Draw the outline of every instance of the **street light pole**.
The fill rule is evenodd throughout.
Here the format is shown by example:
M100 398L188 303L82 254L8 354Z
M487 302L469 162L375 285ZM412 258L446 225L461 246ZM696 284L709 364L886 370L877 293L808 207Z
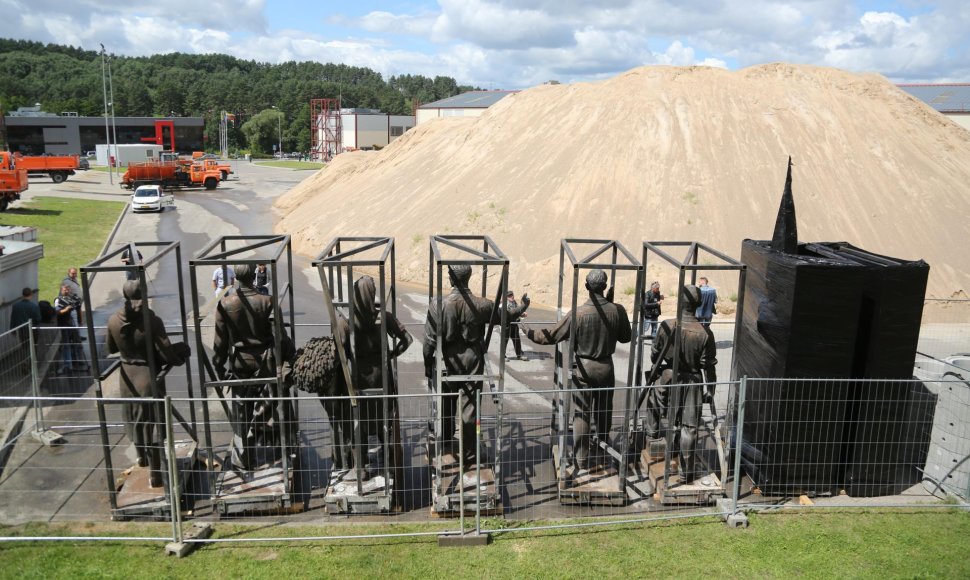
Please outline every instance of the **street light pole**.
M111 158L111 140L109 130L108 107L108 100L106 74L105 49L103 43L101 45L103 91L104 93L104 106L105 126L108 163L109 167L108 171L109 175L109 183L113 186L113 175L111 169L110 156Z
M277 110L279 114L278 119L278 136L279 134L278 150L281 160L283 159L282 142L282 135L281 122L283 115L282 111L276 106L271 106L272 109Z
M112 136L115 146L115 164L117 167L119 154L118 149L118 142L116 128L116 121L113 91L112 75L111 70L111 57L107 56L107 61L108 81L111 112Z

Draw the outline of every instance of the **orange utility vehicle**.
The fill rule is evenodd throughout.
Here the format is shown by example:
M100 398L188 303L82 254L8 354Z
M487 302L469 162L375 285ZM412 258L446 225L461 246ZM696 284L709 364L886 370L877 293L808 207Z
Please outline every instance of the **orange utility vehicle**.
M0 151L0 212L5 211L10 203L20 199L20 193L28 189L28 176L26 170L15 168L13 157L9 152Z
M26 156L15 154L15 161L17 168L27 170L28 175L49 175L53 182L58 184L64 182L69 175L74 175L79 168L79 157L75 155L51 156L46 155L42 156Z
M203 187L208 190L216 189L220 180L220 175L219 171L208 169L202 165L189 162L155 161L140 163L131 163L122 178L121 186L131 189L143 185L159 185L169 188Z
M227 180L229 175L233 173L231 164L227 163L220 163L216 156L213 154L207 154L201 151L196 151L192 153L192 160L195 162L204 162L207 167L213 167L219 171L220 171L222 181Z

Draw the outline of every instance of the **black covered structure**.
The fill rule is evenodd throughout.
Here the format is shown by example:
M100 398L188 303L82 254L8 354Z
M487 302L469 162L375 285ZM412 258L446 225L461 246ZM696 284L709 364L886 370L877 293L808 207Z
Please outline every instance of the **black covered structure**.
M791 189L791 162L773 241L744 240L740 259L748 266L742 317L734 353L737 375L751 378L830 379L806 380L748 381L742 455L746 471L765 494L832 494L845 490L849 495L863 497L895 493L919 480L915 468L923 463L913 458L923 444L920 428L911 424L911 406L924 400L914 395L911 383L929 267L925 262L901 260L871 253L846 243L798 243ZM904 379L897 382L870 382L856 379Z

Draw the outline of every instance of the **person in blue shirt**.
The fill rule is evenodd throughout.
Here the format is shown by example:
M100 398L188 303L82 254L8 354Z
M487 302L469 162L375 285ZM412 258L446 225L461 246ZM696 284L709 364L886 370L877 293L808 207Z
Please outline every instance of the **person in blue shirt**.
M696 310L696 316L699 322L705 326L709 325L712 319L713 315L717 313L716 307L717 299L717 293L715 288L709 285L709 280L705 277L698 278L700 294L700 303Z

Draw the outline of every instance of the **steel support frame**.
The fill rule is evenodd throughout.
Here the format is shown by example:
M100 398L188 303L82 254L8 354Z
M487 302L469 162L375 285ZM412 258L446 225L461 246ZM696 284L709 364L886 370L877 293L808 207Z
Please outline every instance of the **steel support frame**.
M147 268L160 261L167 255L174 252L178 289L178 300L182 322L181 333L183 342L189 344L185 299L182 282L183 276L180 242L158 241L128 242L113 251L103 254L88 264L80 268L81 284L83 296L91 379L95 387L100 436L104 457L104 466L110 506L113 513L118 510L114 473L104 404L119 402L118 398L105 400L101 383L121 367L121 360L115 360L102 370L98 352L90 290L98 273L117 272L134 273L139 283L146 307L142 310L144 331L147 335L149 344L155 344L148 306L149 295L148 290ZM151 397L159 407L158 417L164 417L158 383L170 369L160 367L160 361L155 360L155 348L147 350L146 357L151 378ZM194 440L198 441L195 407L190 407L190 419L187 424L179 415L180 421ZM193 387L191 361L186 360L186 380L188 397L193 397ZM126 265L104 265L111 260L119 257L127 250L132 258L131 263ZM140 248L158 248L155 252L144 261L137 260ZM172 495L169 500L173 512L179 509L179 497ZM171 487L170 494L177 493L177 488Z
M488 350L494 327L494 309L483 341L483 373L448 377L444 370L443 347L440 335L436 343L434 376L430 386L435 396L432 412L435 442L435 465L440 466L442 457L442 444L437 438L446 434L442 433L442 386L444 382L469 382L480 381L495 393L496 415L495 459L493 467L496 495L501 498L502 480L501 462L504 396L504 383L506 362L505 353L508 340L508 304L507 297L510 260L488 235L458 234L433 235L429 241L429 276L428 287L429 309L433 302L439 317L439 331L444 295L444 281L447 267L463 265L481 268L481 297L488 298L488 266L501 268L493 307L500 311L500 335L499 366L497 374L491 373L488 358ZM459 451L459 484L460 516L463 520L465 514L463 477L464 473L464 453ZM476 464L476 496L481 495L481 475L482 451L479 438L477 435ZM441 475L433 479L432 498L433 506L441 494ZM479 496L475 508L477 522L481 514L481 500ZM452 253L457 252L460 257L450 258L443 256L443 248ZM476 431L480 430L481 418L481 397L479 392L478 420L479 424ZM461 394L459 390L457 405L461 405ZM460 446L464 437L458 437ZM461 428L456 419L456 428Z
M325 162L331 161L333 157L342 152L342 121L340 113L341 103L340 98L324 98L322 99L311 99L310 131L311 137L311 149L310 153L313 160Z
M738 271L737 305L733 340L736 345L741 322L743 318L746 265L707 245L696 241L644 241L642 248L642 260L645 269L648 265L648 261L651 254L678 269L676 320L677 326L674 332L672 347L673 352L679 352L682 315L683 289L689 277L689 285L696 285L697 272L728 271ZM673 423L668 420L665 441L664 488L669 488L669 481L671 454L671 443L673 439ZM642 376L645 355L643 346L647 337L641 332L637 334L636 355L637 366L636 371L638 377ZM676 248L687 249L684 259L676 259L668 250ZM727 417L733 416L730 410L736 402L735 386L729 398ZM679 357L673 356L672 376L677 377L679 369ZM731 378L736 381L737 359L736 355L732 360ZM699 263L701 256L713 258L714 264ZM634 430L639 416L639 409L634 409L633 426ZM721 485L726 486L722 473ZM644 390L650 385L643 385Z
M644 272L643 264L617 239L563 238L560 243L557 306L557 324L568 314L571 329L576 329L576 313L580 288L580 272L584 270L603 269L609 271L609 287L615 287L617 271L632 271L636 273L635 294L637 298L642 293ZM568 392L572 387L573 369L572 361L576 350L576 332L570 332L569 341L556 344L555 367L553 379L557 394L553 420L558 431L556 435L559 449L558 491L561 499L566 487L566 439L569 433L571 398ZM632 390L626 389L626 419L621 426L622 451L612 450L619 455L618 492L625 492L630 438L627 432L632 401ZM566 277L566 258L572 269L571 307L568 313L564 312L563 305ZM631 320L633 336L640 336L640 302L638 298L634 304ZM632 385L634 378L634 358L632 348L627 373L627 385ZM578 259L576 250L593 245L593 251ZM599 259L608 252L610 260L605 262Z
M229 421L234 420L221 389L232 385L254 384L254 380L221 380L216 374L202 337L202 322L205 317L201 314L197 269L201 267L208 273L211 266L223 268L223 280L228 281L228 267L239 264L267 264L271 273L273 308L274 352L276 363L276 377L259 378L259 384L271 384L272 396L281 403L283 430L281 440L282 471L285 494L284 503L291 499L293 479L290 462L290 449L296 449L299 435L288 427L298 421L298 405L289 399L288 389L283 380L283 334L286 330L282 305L283 299L288 301L288 327L291 340L295 341L295 305L292 282L293 276L291 239L289 235L228 235L216 239L199 251L189 263L193 310L192 316L196 338L196 354L202 403L204 433L211 498L215 502L216 479L209 407L209 388L214 389ZM269 247L270 257L240 257L244 254ZM286 282L281 285L279 263L285 254Z
M397 358L389 359L387 324L388 310L396 319L396 258L395 241L393 237L335 237L310 264L318 270L325 304L352 407L353 423L352 442L358 495L363 495L362 458L360 452L367 447L360 445L361 432L359 398L359 380L354 325L356 314L354 306L354 268L378 268L378 285L382 354L381 359L382 369L392 368L392 377L382 370L382 391L384 396L382 407L382 427L384 434L383 456L385 485L384 497L389 501L388 505L393 507L393 488L391 484L391 459L393 442L390 412L391 405L397 403L391 398L393 382L397 376ZM338 324L337 308L346 308L350 336L344 337ZM344 343L350 345L350 355L341 347ZM376 258L367 256L378 251L380 255Z

